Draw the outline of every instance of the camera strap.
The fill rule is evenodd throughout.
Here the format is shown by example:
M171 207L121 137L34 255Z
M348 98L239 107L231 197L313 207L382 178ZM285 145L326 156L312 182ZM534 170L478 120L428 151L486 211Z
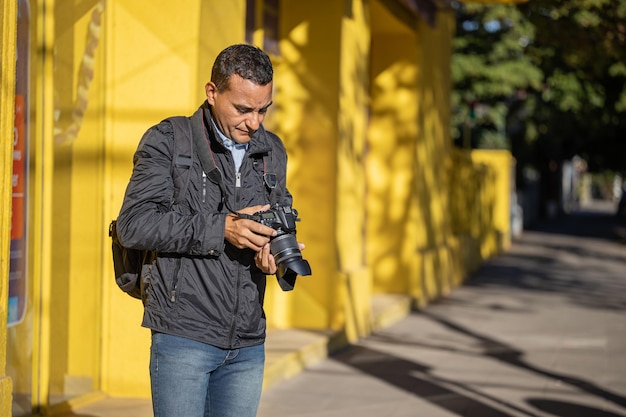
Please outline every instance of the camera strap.
M267 162L268 154L263 154L262 161L263 159L263 176L265 184L271 193L272 190L276 188L278 181L275 173L268 173L267 170L267 166L268 166Z
M206 126L204 122L203 111L203 107L193 114L190 121L192 136L199 160L206 176L209 180L218 185L221 195L222 202L228 211L240 218L256 220L253 216L233 210L228 203L228 196L225 188L222 174L217 166L213 152L210 143Z

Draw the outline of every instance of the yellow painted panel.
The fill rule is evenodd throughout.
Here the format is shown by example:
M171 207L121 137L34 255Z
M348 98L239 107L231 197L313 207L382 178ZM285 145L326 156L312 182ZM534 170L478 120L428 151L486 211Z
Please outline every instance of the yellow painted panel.
M417 65L418 105L418 140L416 174L418 180L416 192L418 196L421 213L421 226L427 229L427 239L418 244L433 247L444 244L451 231L450 225L448 191L449 187L448 176L451 143L449 122L450 118L449 102L451 81L450 66L451 41L454 31L454 14L440 11L437 15L437 24L435 28L423 23L418 26L418 41L420 46Z
M416 147L419 140L417 121L417 40L412 33L398 34L374 33L372 39L370 124L368 134L368 151L366 163L367 179L367 260L373 272L374 292L406 293L410 277L417 274L413 261L416 249L423 240L423 229L416 226L419 218L416 194ZM373 21L384 16L372 16Z
M15 89L8 86L15 86L15 67L17 8L17 1L1 1L0 6L0 78L2 82L0 97L0 137L8 138L13 136L15 93ZM10 235L11 225L11 207L13 152L13 140L2 140L0 146L0 277L8 277L9 273ZM0 279L0 417L11 417L12 379L6 376L7 314L8 279Z
M451 233L450 220L448 213L448 182L450 165L449 110L450 77L449 73L450 47L454 20L451 14L439 13L435 30L421 21L413 34L400 32L374 34L372 50L372 98L368 161L368 260L373 268L374 292L398 292L429 300L446 292L449 287L448 249L445 243ZM389 16L373 16L372 19L383 18L389 21Z
M354 0L346 3L346 9L342 18L341 34L339 107L337 157L337 228L335 233L339 266L339 270L347 276L345 297L334 289L335 304L343 302L352 312L352 321L347 313L346 332L349 340L367 335L370 331L370 315L372 288L371 275L366 262L366 208L364 204L366 192L366 173L363 166L366 150L366 135L368 123L370 43L368 1ZM335 320L335 326L339 325L341 321Z
M275 97L268 126L283 138L289 156L288 171L288 186L294 198L294 205L298 210L302 220L298 225L298 240L308 245L303 254L311 265L313 276L300 278L294 291L289 294L281 294L274 284L274 294L269 295L271 302L266 305L269 324L276 327L291 326L317 328L327 328L331 320L333 295L339 285L337 277L336 217L337 195L338 98L340 75L340 35L342 11L340 2L327 0L321 2L284 2L280 16L282 34L280 43L281 57L275 61Z
M132 168L132 155L143 133L151 126L171 115L190 115L204 99L204 84L209 81L213 60L225 46L244 41L245 1L241 0L225 2L218 0L184 0L173 2L165 0L151 1L147 11L147 2L140 0L108 1L105 19L106 47L106 76L104 87L107 94L105 111L106 151L105 175L109 197L106 203L101 229L106 230L109 220L117 216ZM115 286L111 269L108 265L104 270L104 302L103 389L112 396L149 397L149 380L148 371L150 331L140 327L142 312L141 302L125 295ZM104 254L110 256L106 245L110 244L107 236L103 236L106 242Z
M55 160L53 204L50 208L54 219L52 237L52 258L55 266L51 269L50 320L51 332L50 355L50 382L51 404L99 389L101 300L99 280L101 276L103 183L102 173L103 149L103 122L100 117L104 96L101 88L102 56L98 56L100 51L101 19L103 4L99 1L94 7L83 10L80 16L72 4L62 2L56 7L54 16L58 35L54 40L57 52L54 70L54 156Z
M510 199L505 197L509 196L512 188L512 172L514 161L509 151L499 150L474 150L471 155L474 162L484 164L492 168L493 176L489 183L493 190L492 220L491 222L494 228L507 236L510 232Z
M372 331L372 309L371 300L372 296L370 271L366 267L345 275L339 280L342 284L339 292L341 296L336 298L342 302L342 310L337 314L342 316L343 320L342 326L348 341L354 342L363 337L367 336Z
M365 208L362 204L365 192L365 177L362 163L366 144L366 130L368 123L367 117L369 102L369 73L370 37L367 22L367 10L362 0L350 1L351 9L342 18L341 30L340 77L338 126L337 163L337 227L336 238L339 251L339 269L343 271L357 270L365 266L364 251L364 232Z

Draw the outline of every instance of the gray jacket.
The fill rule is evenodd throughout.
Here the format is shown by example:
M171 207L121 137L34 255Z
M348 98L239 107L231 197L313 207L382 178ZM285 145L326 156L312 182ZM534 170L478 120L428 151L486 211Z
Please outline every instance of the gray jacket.
M184 337L226 349L256 345L264 342L266 325L263 305L266 277L254 264L254 251L248 249L238 249L224 239L225 216L228 212L222 201L222 196L218 185L205 177L195 147L192 153L191 177L184 198L178 203L174 202L174 184L172 178L172 161L174 150L173 126L166 120L148 129L141 140L134 156L134 167L117 222L118 237L125 247L155 251L155 258L142 274L144 309L143 326L156 331ZM235 166L231 153L224 147L214 131L209 105L205 102L190 119L195 131L206 131L216 167L221 171L229 204L235 211L251 206L278 203L291 206L291 196L286 187L286 151L280 139L261 127L253 137L240 168L240 186L236 186ZM276 174L277 186L271 190L263 179L266 173Z

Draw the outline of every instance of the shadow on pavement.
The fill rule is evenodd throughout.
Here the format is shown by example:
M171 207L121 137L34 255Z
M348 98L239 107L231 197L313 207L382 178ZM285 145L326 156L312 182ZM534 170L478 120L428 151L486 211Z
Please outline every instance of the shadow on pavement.
M454 381L434 376L429 366L410 361L382 352L360 346L353 346L347 352L334 356L333 359L350 366L366 374L380 379L462 417L508 417L522 414L528 416L536 415L500 398L496 398ZM384 336L377 334L371 335L371 340L397 345L408 345L452 351L468 355L487 357L530 373L561 382L594 396L626 408L626 397L614 393L586 380L565 374L552 372L533 365L523 360L524 352L492 338L485 336L426 311L427 312L413 312L427 318L455 332L473 338L477 343L471 345L479 348L480 352L473 351L462 351L448 347L425 343L407 342L403 339ZM531 398L527 400L528 404L538 409L560 417L626 417L626 416L571 403L552 400ZM510 409L515 414L508 414L499 408ZM488 404L497 404L497 408L493 406Z
M63 414L63 417L96 417L96 416L88 414L75 414L74 411L70 411L70 412Z
M558 218L550 220L543 220L532 226L527 230L555 234L561 234L576 237L594 238L613 241L621 241L625 238L624 231L626 228L626 217L620 217L616 215L613 203L604 201L596 201L587 206L581 207L573 211L569 214L562 214Z
M575 212L551 221L546 221L527 231L515 243L511 252L486 262L476 275L469 278L465 285L472 287L511 287L527 290L561 294L569 298L571 302L587 307L605 310L626 310L626 281L615 280L614 277L623 275L626 258L626 242L619 237L619 230L626 229L626 219L619 218L605 206Z
M613 393L583 379L567 375L568 374L557 373L537 367L523 360L524 352L506 344L454 323L448 320L423 311L422 315L440 324L449 329L474 339L484 348L482 356L491 358L526 371L548 378L561 381L563 384L567 384L573 386L582 391L620 406L626 409L626 397ZM592 414L588 414L589 417L596 416Z
M430 367L369 348L361 346L354 346L344 352L336 355L331 359L352 367L367 375L377 378L446 410L463 417L514 417L521 413L526 416L536 416L510 403L505 402L500 399L491 398L468 387L458 383L438 377L430 373ZM517 414L510 414L494 406L487 404L488 400L498 404L504 408L515 410ZM479 395L483 400L474 397Z
M527 290L558 293L572 303L589 308L616 310L626 310L626 280L615 280L623 275L626 246L621 246L616 231L623 221L605 210L579 212L536 227L516 243L517 249L511 254L506 254L487 264L465 285L476 287L509 287ZM488 417L539 416L516 404L474 389L470 386L437 376L429 365L405 359L357 344L331 358L379 379L459 416L466 417ZM391 345L407 345L453 351L464 355L488 358L547 380L555 380L594 397L626 409L626 398L580 377L552 371L532 364L525 360L525 352L432 312L428 308L412 313L428 319L454 333L473 340L471 351L426 341L408 340L375 332L369 339ZM626 416L585 405L545 398L528 398L524 401L537 412L546 413L559 417L622 417ZM522 301L513 306L494 304L480 307L496 310L505 309L523 314L530 312ZM472 303L461 298L455 299L454 294L440 303ZM604 241L607 246L600 245L595 240ZM580 238L590 240L581 243Z
M555 416L562 417L624 417L623 415L594 408L583 405L559 401L542 399L528 399L528 403L537 409Z

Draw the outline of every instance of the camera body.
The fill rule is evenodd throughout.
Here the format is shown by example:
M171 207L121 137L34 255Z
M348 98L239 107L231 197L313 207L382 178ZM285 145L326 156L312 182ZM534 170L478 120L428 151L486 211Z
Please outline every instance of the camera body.
M277 204L268 211L255 213L256 221L277 231L277 236L278 236L284 233L296 233L296 222L300 221L297 210L294 209L288 206L282 206Z
M291 207L277 204L266 211L256 213L251 217L256 221L277 231L277 235L271 238L270 243L270 252L274 257L277 268L277 276L279 284L284 291L289 291L293 289L295 285L295 281L298 275L306 276L311 274L311 269L309 264L302 256L299 246L295 237L296 233L296 224L299 220L297 211Z

